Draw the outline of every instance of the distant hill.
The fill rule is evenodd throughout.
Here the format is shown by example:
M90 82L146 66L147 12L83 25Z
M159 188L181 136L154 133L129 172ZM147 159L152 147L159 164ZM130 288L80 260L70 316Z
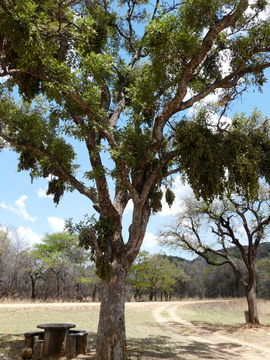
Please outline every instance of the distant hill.
M256 261L266 257L270 257L270 242L264 242L259 245L257 254L256 259ZM178 256L166 255L162 255L166 258L171 262L177 263L181 265L188 263L191 263L196 262L197 256L195 259L191 260L186 259ZM235 246L234 246L229 249L230 255L236 258L241 259L241 255L237 247ZM247 248L246 245L245 248Z
M164 257L165 257L171 262L182 264L184 263L188 263L191 261L184 258L177 256L168 255L164 255Z
M257 261L261 259L266 257L270 257L270 242L264 242L259 245L256 258ZM239 251L236 246L234 246L230 248L230 254L235 257L241 259L241 255ZM244 247L247 248L247 246Z
M257 260L260 260L261 258L268 257L270 256L270 242L264 242L259 245L257 256Z

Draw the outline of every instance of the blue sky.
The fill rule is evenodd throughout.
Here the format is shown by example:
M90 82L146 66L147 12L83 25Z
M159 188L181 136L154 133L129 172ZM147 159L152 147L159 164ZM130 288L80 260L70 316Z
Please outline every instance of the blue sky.
M41 241L44 234L62 230L63 228L65 219L72 217L75 221L79 221L84 215L93 213L90 201L76 191L72 193L66 193L57 207L55 205L50 197L46 196L47 181L44 179L37 179L31 184L30 178L27 172L23 172L17 173L17 159L18 155L8 150L3 150L0 154L1 175L0 180L0 226L9 227L14 229L25 244L32 245L37 242ZM157 246L156 237L163 226L170 223L181 205L181 200L189 190L187 186L183 186L178 178L175 185L176 197L176 202L170 210L166 204L161 213L152 217L149 224L143 247L143 249L153 252L157 252L161 249ZM230 115L236 112L240 112L245 111L248 115L256 107L263 112L266 116L270 117L270 85L269 83L264 86L262 94L252 89L245 93L231 108ZM125 224L127 229L131 212L131 208L129 205L125 217ZM177 255L188 256L185 254L178 252ZM268 77L270 80L270 71L267 72Z

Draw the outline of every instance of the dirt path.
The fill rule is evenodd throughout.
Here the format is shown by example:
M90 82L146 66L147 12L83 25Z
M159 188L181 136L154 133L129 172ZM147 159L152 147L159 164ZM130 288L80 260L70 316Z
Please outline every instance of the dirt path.
M240 338L239 337L239 332L231 334L224 333L224 331L213 328L209 329L195 325L185 320L180 318L177 310L180 306L193 305L204 302L217 302L217 300L210 300L206 301L186 301L163 304L163 302L152 310L153 315L157 322L168 330L185 336L191 343L196 344L198 348L205 346L208 346L208 352L207 359L223 359L234 360L238 359L245 360L265 360L270 358L270 347L259 345L257 343L260 336L261 329L257 327L255 337L252 338L254 342L246 341ZM240 336L245 338L245 331L248 338L250 341L249 330L254 331L254 329L242 328ZM270 331L267 340L264 344L268 345L270 337Z

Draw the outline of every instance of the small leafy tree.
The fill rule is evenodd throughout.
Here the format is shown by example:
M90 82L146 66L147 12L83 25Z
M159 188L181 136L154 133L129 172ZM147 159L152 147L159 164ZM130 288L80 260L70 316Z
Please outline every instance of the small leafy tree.
M106 0L0 0L0 75L3 79L0 106L0 139L19 153L18 170L28 170L32 178L50 176L48 192L57 204L66 191L77 189L97 212L96 220L87 221L78 228L82 244L92 249L99 276L104 280L97 340L97 360L123 360L126 356L126 346L124 312L124 283L129 269L139 252L150 216L161 209L162 185L166 185L165 198L171 205L175 196L170 188L172 174L184 172L197 194L207 199L222 192L229 172L230 187L254 192L258 184L258 173L270 179L269 148L263 129L247 136L238 131L231 136L220 129L214 132L203 123L184 121L179 113L190 108L210 94L218 92L221 97L216 109L220 112L249 85L261 86L266 81L263 71L270 66L269 53L270 31L269 21L261 17L267 6L266 0L193 0L176 2L156 0L153 4L147 0L110 1ZM128 236L125 240L122 233L122 216L129 200L133 200L134 208ZM75 146L78 142L84 145L86 154L83 158L84 177L77 171L80 158ZM8 92L15 89L25 101L21 106ZM108 178L114 181L114 189L109 189ZM227 72L223 66L224 60L228 61Z
M58 299L60 296L60 290L61 284L67 280L68 273L68 269L72 267L72 273L68 276L72 276L76 275L79 282L81 265L85 263L88 255L84 251L78 247L78 237L67 233L60 233L46 234L42 242L43 243L36 244L32 254L39 263L45 268L47 272L51 272L54 276L56 281L56 295Z
M130 269L129 274L127 278L127 284L130 285L134 292L134 299L139 302L142 298L142 297L149 285L147 281L146 274L150 267L149 260L150 256L148 252L144 251L141 251L138 255L136 260Z
M154 254L149 260L149 268L146 274L146 278L147 286L149 294L149 300L152 301L157 299L157 295L158 291L167 301L173 292L178 276L180 277L180 272L175 263L171 263L168 259L159 254ZM183 276L183 271L181 273Z
M149 301L156 300L158 293L167 300L174 291L174 287L176 284L178 278L186 278L183 270L167 258L160 254L151 255L145 251L140 253L139 254L137 260L131 267L128 279L128 283L134 290L134 296L135 300L140 300L143 294L149 293Z
M173 247L184 247L205 259L208 264L218 266L229 264L235 272L238 280L244 287L248 305L249 317L249 322L253 324L259 324L259 322L256 299L256 271L255 264L257 251L260 244L265 238L268 233L270 225L269 206L269 190L262 187L256 200L251 200L244 197L229 195L222 200L217 200L212 203L203 202L192 199L186 201L186 209L184 213L178 216L176 222L169 227L169 229L161 233L161 239L162 243ZM245 266L244 272L238 261L240 256ZM231 247L233 245L237 248L236 254Z

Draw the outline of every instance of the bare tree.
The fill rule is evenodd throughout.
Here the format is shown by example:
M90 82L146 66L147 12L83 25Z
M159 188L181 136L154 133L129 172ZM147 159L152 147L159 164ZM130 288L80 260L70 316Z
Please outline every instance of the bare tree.
M192 199L186 200L186 211L178 216L177 220L165 231L161 232L161 242L168 246L185 248L204 258L208 264L216 266L221 266L225 264L229 264L235 272L238 280L244 287L248 305L249 317L249 322L253 324L259 324L259 322L256 299L256 280L255 265L257 250L259 245L265 237L269 229L270 221L269 208L270 204L269 199L269 189L261 188L258 196L256 200L249 200L244 197L229 195L222 200L216 200L212 203L209 203ZM237 260L237 256L243 260L247 273L247 277ZM237 251L231 247L235 246Z

